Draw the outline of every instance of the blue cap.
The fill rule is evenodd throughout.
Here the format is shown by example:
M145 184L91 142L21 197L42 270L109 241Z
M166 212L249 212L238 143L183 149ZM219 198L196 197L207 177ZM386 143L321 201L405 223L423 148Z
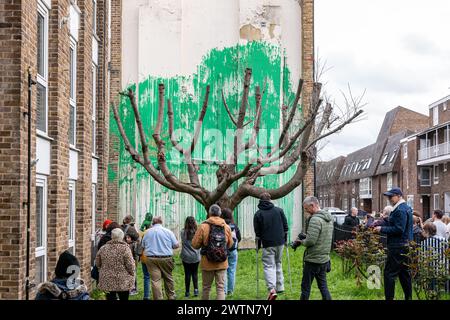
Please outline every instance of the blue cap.
M389 197L397 195L400 196L404 195L403 194L400 188L396 187L395 187L390 190L384 193L384 195Z

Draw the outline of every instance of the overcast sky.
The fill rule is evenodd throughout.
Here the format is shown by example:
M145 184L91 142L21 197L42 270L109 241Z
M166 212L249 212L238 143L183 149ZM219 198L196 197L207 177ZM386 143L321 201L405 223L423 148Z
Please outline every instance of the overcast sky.
M322 82L326 84L326 91L333 96L338 103L342 104L342 96L339 90L345 90L349 82L354 94L361 93L366 89L365 102L369 104L365 108L365 120L351 125L328 140L320 155L321 160L329 160L341 155L345 155L370 144L374 143L386 112L400 105L422 113L428 114L428 105L450 94L450 0L315 0L315 37L316 47L322 60L327 60L327 66L331 68L322 78Z

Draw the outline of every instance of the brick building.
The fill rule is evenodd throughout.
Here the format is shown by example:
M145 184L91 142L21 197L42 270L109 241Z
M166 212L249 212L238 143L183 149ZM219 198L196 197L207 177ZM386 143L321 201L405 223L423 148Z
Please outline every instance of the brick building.
M340 207L342 202L342 196L341 187L338 181L346 158L342 156L327 162L318 162L316 169L316 192L320 201L321 207Z
M434 209L440 209L449 214L450 214L450 174L448 170L448 164L450 161L450 96L447 96L429 106L429 123L428 128L420 132L410 136L402 140L402 165L403 175L402 186L410 204L415 210L422 214L424 218L429 218Z
M356 207L367 212L377 212L382 210L387 204L386 198L382 195L384 191L392 187L401 185L402 180L401 161L401 140L415 132L419 132L428 126L428 117L421 114L402 107L397 107L387 113L381 128L376 142L368 146L358 150L346 156L336 184L329 185L323 184L320 189L319 200L326 201L327 195L332 194L336 188L340 192L339 197L341 200L339 203L335 201L335 207L339 207L344 210L348 210L352 207ZM337 159L330 161L336 163Z
M109 58L108 31L109 27L108 10L110 0L38 0L34 1L8 0L0 3L0 96L0 219L0 299L24 299L26 295L26 272L28 262L30 267L30 283L36 285L52 277L59 254L68 249L75 253L81 264L81 278L90 279L92 237L96 227L94 221L101 221L107 205L107 173L109 112L109 81L108 66ZM29 259L27 259L27 189L28 156L27 149L30 142L32 148L31 195L29 206L31 210ZM28 119L26 115L28 108L28 70L36 84L31 87L31 140L28 141ZM35 287L30 289L30 299L35 295Z

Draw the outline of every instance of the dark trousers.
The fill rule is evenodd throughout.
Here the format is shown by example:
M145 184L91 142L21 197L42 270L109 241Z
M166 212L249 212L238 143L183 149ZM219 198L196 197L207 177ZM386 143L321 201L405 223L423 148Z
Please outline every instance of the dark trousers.
M183 262L183 264L185 275L185 284L186 292L190 292L190 283L192 277L193 286L195 287L193 288L198 290L198 270L199 262L195 263L187 263Z
M129 298L129 291L122 291L118 292L116 291L113 291L106 293L106 300L117 300L117 295L120 301L121 300L127 301Z
M310 296L311 288L312 283L314 279L316 279L318 287L321 293L323 300L331 300L331 296L328 289L326 276L329 263L319 264L311 263L305 261L303 271L303 276L301 286L301 295L300 300L308 300Z
M407 265L409 259L405 255L408 251L408 247L401 247L399 248L388 248L387 259L384 272L384 282L385 296L386 300L393 300L395 293L395 281L398 276L402 287L405 296L405 300L412 300L412 281L410 271Z

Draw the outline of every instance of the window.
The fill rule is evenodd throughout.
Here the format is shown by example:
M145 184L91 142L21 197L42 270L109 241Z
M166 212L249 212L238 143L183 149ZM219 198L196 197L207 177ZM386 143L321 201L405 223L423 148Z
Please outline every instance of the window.
M342 201L342 208L343 210L347 210L349 209L348 206L348 198L345 196Z
M443 171L446 172L447 172L448 168L447 167L447 163L444 163L443 166Z
M389 161L389 163L392 163L394 161L397 151L397 149L394 149L393 153Z
M92 28L94 36L96 33L97 35L97 0L92 0L93 11L92 20Z
M91 249L92 253L91 258L91 264L92 268L94 266L95 258L95 253L96 249L95 244L96 224L96 185L92 183L92 210L91 214L92 219L91 238Z
M408 158L408 145L406 142L403 146L403 158L406 159Z
M352 207L356 207L356 200L357 199L353 198L351 200L351 205Z
M369 178L365 178L360 180L359 182L360 194L360 198L364 199L371 198L372 198L372 180L369 176Z
M69 185L69 211L68 209L69 215L68 236L68 246L73 255L75 253L76 228L75 230L76 223L76 219L75 198L75 182L70 180Z
M381 161L381 165L384 165L386 162L388 157L388 153L385 153L383 156L382 160Z
M414 208L414 195L408 195L407 198L407 202L408 206L410 206L413 210Z
M92 154L95 155L97 150L96 145L96 134L97 112L97 87L98 71L98 67L94 64L93 63L92 70L92 130Z
M35 232L36 230L35 269L35 285L45 282L47 279L47 209L47 187L46 178L42 176L37 176L36 183L36 208L35 217L36 227Z
M428 167L421 167L419 173L420 171L420 176L419 178L420 182L420 186L431 186L431 169Z
M439 109L438 107L434 107L432 111L433 113L433 126L434 126L438 125L439 121Z
M438 184L439 182L439 165L434 165L434 177L433 181L434 179L434 184Z
M36 122L36 129L43 133L47 133L48 117L48 11L45 5L38 1L37 24L37 99Z
M433 200L434 204L434 210L440 209L439 206L439 194L434 194L434 198L433 196L434 202Z
M447 109L448 101L445 101L443 104L443 111L446 111Z
M69 141L70 145L74 147L76 143L76 79L77 75L76 66L76 62L77 58L76 49L77 46L75 41L71 40L70 51L70 97L69 101L70 107L70 115L69 119L70 123L69 130Z
M372 158L371 158L367 160L363 168L363 170L368 170L370 167L372 162Z
M392 173L388 173L387 176L387 190L388 190L392 189L393 183L393 177Z

